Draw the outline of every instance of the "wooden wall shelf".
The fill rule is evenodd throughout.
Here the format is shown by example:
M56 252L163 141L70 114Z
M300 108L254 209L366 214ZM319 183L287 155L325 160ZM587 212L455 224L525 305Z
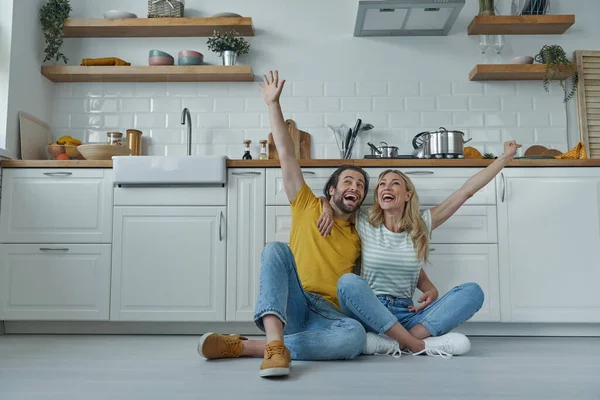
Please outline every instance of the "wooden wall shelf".
M254 80L253 72L250 66L218 66L203 65L199 66L42 66L40 73L53 82L250 82Z
M521 80L543 80L546 72L546 64L477 64L468 77L472 81L498 81ZM554 79L567 79L572 73L576 71L576 66L574 68L559 72Z
M575 15L536 15L530 16L477 16L473 19L468 28L468 35L492 34L515 35L533 35L556 34L564 34L575 22Z
M215 29L223 32L234 29L243 36L255 36L255 31L250 17L227 17L225 18L142 18L120 19L67 19L63 27L64 37L68 38L137 37L210 37Z

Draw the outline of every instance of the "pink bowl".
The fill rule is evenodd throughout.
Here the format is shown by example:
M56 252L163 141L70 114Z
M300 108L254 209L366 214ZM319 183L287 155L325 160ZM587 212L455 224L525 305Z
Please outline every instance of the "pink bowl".
M154 66L161 65L174 65L174 60L172 57L160 56L151 56L153 57L149 57L149 65L156 65Z
M178 54L178 58L186 57L190 57L199 58L203 59L203 54L195 51L189 50L183 50L185 51L180 51Z

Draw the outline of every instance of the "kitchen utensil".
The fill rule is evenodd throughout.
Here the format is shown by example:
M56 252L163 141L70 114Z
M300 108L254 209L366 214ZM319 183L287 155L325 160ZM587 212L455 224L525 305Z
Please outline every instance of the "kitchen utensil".
M350 140L346 148L345 154L344 158L347 159L351 157L353 148L362 123L362 119L358 119L353 130L352 131L351 135Z
M384 158L396 158L398 155L398 147L396 146L390 146L385 142L380 142L381 146L377 149L381 152L381 157Z
M375 145L370 142L367 143L371 150L371 156L373 156L375 158L381 158L382 152L382 151L378 149Z
M549 149L544 146L538 145L535 145L531 146L525 151L524 156L540 156L544 154L544 153Z
M439 158L464 158L464 144L473 139L464 140L464 133L460 131L449 131L441 126L438 131L430 132L423 132L417 135L413 139L413 146L416 150L412 153L420 158L428 158L432 157Z
M309 133L297 129L294 121L289 118L286 122L291 137L294 144L295 155L297 159L310 159L311 138ZM278 160L279 158L277 150L273 140L272 132L268 134L268 158Z
M76 147L86 160L111 160L113 156L128 156L131 154L131 150L129 148L107 144L97 144L86 144Z
M335 127L331 125L327 124L326 126L333 132L339 152L340 152L340 157L343 158L345 151L344 145L345 143L345 138L347 133L349 129L347 125L343 124L338 127Z
M555 156L559 156L563 154L563 153L556 149L550 149L546 151L541 155L546 156L550 156L554 157Z
M49 125L30 114L21 111L19 114L19 125L21 152L21 159L26 160L44 160L48 159L46 148L53 140L51 130Z

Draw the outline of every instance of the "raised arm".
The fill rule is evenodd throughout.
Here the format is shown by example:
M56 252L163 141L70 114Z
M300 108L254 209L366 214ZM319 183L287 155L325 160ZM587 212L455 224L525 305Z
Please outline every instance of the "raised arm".
M490 182L514 157L517 150L521 145L517 144L515 140L504 143L504 153L486 168L467 180L463 186L451 195L439 205L431 209L432 223L432 230L444 223L448 219L471 197L478 191Z
M288 198L289 202L293 202L297 194L304 184L304 178L295 154L293 143L284 120L279 101L285 80L279 81L277 69L274 75L272 71L269 71L269 77L263 75L265 87L259 85L269 110L271 128L273 137L278 153L283 176L283 181L284 189Z

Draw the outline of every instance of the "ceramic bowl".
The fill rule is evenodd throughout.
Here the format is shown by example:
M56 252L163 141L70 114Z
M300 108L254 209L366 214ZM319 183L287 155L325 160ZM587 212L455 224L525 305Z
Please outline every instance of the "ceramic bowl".
M149 65L153 66L168 65L174 65L174 60L172 57L160 56L151 56L153 57L149 57Z
M203 59L203 54L195 51L189 50L179 51L178 56L179 58L186 57L200 58Z
M137 18L136 14L120 10L108 10L110 11L105 11L103 14L104 18L109 19L120 19L133 18Z
M170 54L156 49L154 49L149 52L149 57L157 56L161 56L173 58Z
M82 155L87 160L111 160L113 156L128 156L131 154L131 150L128 148L120 146L105 144L95 144L87 144L78 146L77 148Z
M519 57L515 57L509 62L512 64L533 64L534 58L530 56L517 56Z
M242 17L242 16L236 13L226 12L222 12L224 13L218 13L211 16L212 18L216 18L233 17Z
M178 60L178 65L202 65L203 61L203 59L202 58L194 57L180 57Z

